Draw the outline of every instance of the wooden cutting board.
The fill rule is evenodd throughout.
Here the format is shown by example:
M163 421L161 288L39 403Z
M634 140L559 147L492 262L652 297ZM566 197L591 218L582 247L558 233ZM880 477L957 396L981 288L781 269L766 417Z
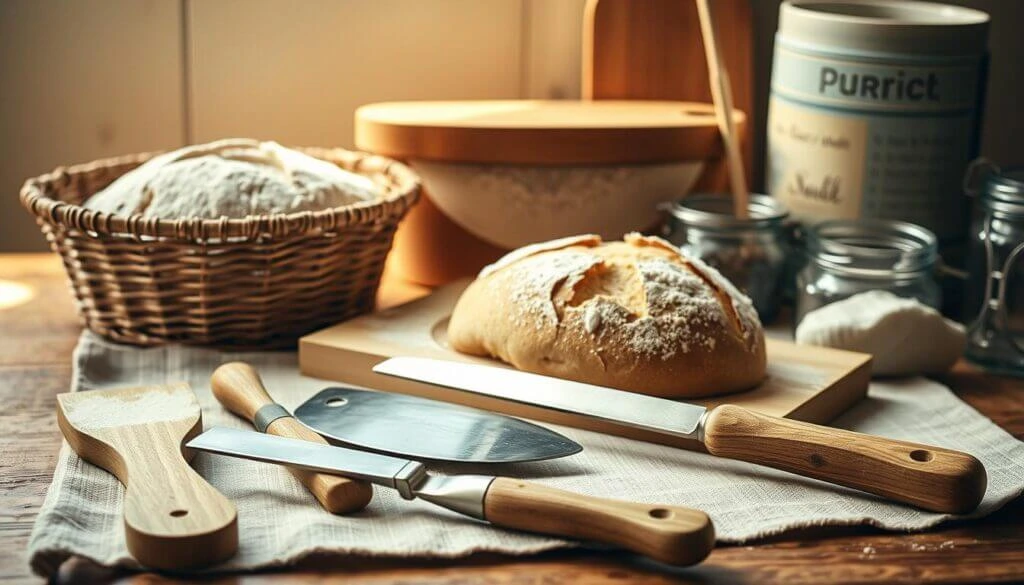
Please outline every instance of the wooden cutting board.
M447 347L445 331L451 310L469 280L462 280L440 288L430 295L396 307L357 318L303 337L298 345L301 374L379 390L398 392L480 408L515 416L703 451L701 444L691 440L663 437L614 423L593 421L565 414L374 373L372 367L385 359L398 355L425 357L509 367L495 360L461 354ZM694 402L706 405L735 404L766 414L822 424L829 422L865 396L870 378L870 355L795 344L785 340L767 339L768 377L759 387L746 392Z

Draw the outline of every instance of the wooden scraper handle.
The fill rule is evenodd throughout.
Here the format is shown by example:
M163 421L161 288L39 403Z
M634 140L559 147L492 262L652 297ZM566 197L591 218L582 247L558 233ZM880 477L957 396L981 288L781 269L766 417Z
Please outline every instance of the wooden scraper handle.
M231 362L222 365L215 370L211 378L211 384L214 395L220 403L233 413L254 423L260 431L284 437L328 444L325 439L296 420L275 403L265 388L259 375L251 365L243 362ZM344 514L360 511L370 502L373 492L371 484L343 477L290 468L291 472L299 479L328 511L335 514ZM269 422L263 430L256 418L261 409L271 405L280 416Z

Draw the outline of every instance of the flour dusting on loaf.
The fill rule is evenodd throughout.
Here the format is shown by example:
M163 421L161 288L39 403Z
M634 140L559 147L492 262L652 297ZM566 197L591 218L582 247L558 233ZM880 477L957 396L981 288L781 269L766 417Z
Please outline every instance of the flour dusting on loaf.
M537 291L551 291L561 286L572 287L588 273L600 260L590 255L579 253L568 253L556 255L545 255L530 260L531 269L522 273L522 278L513 283L511 290L511 298L516 308L516 320L523 324L530 320L535 321L535 328L539 329L548 323L557 324L561 317L556 306L548 295L538 295Z
M662 396L702 396L739 390L755 385L764 377L765 364L763 332L752 304L715 270L686 256L666 241L630 233L622 242L603 243L599 237L590 235L567 238L516 250L483 271L459 299L449 326L449 341L456 350L472 354L493 356L525 370Z

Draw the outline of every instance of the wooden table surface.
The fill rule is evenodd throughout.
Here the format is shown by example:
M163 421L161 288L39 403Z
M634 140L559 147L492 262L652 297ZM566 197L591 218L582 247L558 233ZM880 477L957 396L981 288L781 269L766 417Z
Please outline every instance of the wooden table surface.
M572 582L600 584L725 583L987 583L1024 581L1024 499L1019 499L997 513L980 521L953 523L925 533L894 534L863 528L804 531L743 546L721 546L701 566L673 571L623 554L564 552L524 558L480 556L450 561L315 558L292 570L214 579L218 583L426 583L435 585L508 584L543 583L549 585ZM38 582L29 572L26 551L29 536L51 478L61 440L55 419L55 395L68 390L71 372L71 352L81 329L57 257L50 255L0 255L0 416L0 582ZM962 363L942 380L974 407L1019 438L1024 437L1024 381L985 375ZM112 573L83 561L69 561L59 575L59 582L164 582L158 576ZM390 287L388 304L417 292L412 288Z

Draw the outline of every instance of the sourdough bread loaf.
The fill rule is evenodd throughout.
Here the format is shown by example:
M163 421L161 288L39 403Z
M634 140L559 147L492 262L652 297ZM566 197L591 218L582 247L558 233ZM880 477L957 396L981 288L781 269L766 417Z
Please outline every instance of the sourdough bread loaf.
M336 165L274 143L243 139L229 139L185 148L159 155L122 176L84 203L84 207L109 213L167 219L198 218L213 219L322 210L377 198L380 189L368 178L342 169Z
M716 271L659 238L630 234L622 241L604 243L598 236L588 235L566 238L518 249L482 271L461 296L453 312L447 332L452 348L468 354L495 357L526 371L659 396L672 397L699 397L748 389L764 379L766 363L763 330L751 302Z

